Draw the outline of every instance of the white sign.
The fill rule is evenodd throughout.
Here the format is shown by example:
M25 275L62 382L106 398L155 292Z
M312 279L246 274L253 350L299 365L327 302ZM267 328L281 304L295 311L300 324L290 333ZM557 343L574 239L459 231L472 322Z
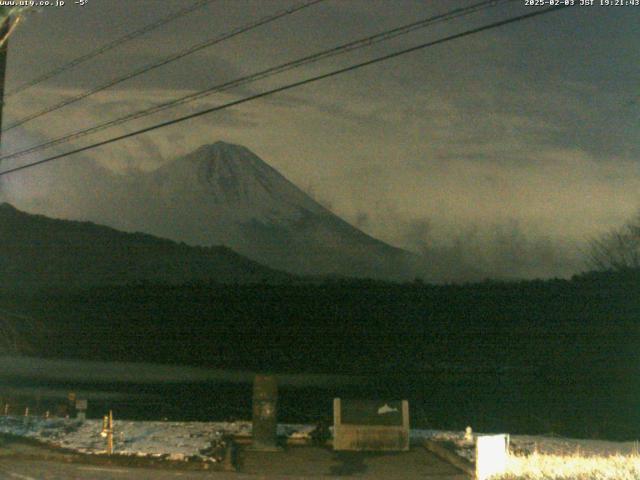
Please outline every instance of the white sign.
M499 435L478 435L476 438L476 480L485 480L494 475L506 473L509 440L509 436L504 433Z

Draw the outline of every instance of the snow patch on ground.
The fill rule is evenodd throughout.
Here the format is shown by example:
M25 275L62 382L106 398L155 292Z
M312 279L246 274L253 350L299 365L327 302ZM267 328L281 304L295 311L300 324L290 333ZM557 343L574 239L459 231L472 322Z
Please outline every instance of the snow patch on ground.
M114 453L124 455L149 456L159 457L166 456L174 459L196 457L206 460L213 459L201 452L210 448L212 442L224 433L243 434L250 434L251 426L249 422L237 422L233 423L217 422L208 423L198 422L154 422L116 421L114 431ZM0 432L33 439L55 446L89 454L106 454L106 438L101 435L102 427L102 420L87 420L83 422L66 419L49 419L14 417L2 417L0 421Z
M126 455L164 457L172 459L197 458L207 461L215 460L207 454L213 442L224 434L250 437L252 427L249 421L224 422L115 421L114 437L114 454ZM103 420L88 420L81 422L73 419L0 416L0 432L37 440L50 445L88 454L106 454L106 440L101 434ZM582 440L553 437L513 435L511 439L512 448L523 455L535 452L558 455L579 453L585 456L605 456L619 454L627 455L638 452L638 444L634 442L613 442L598 440ZM412 429L410 436L412 442L417 443L425 439L456 444L457 454L474 462L475 451L473 442L465 440L465 432ZM293 439L309 439L316 426L300 424L278 424L278 435Z
M126 455L162 457L177 459L193 457L205 460L214 460L205 452L211 449L212 442L227 434L238 436L251 436L252 422L241 421L235 422L184 422L116 420L114 424L114 454ZM106 438L101 435L103 420L86 420L82 422L77 420L57 418L47 419L35 417L18 417L6 416L0 418L0 433L15 435L40 441L50 445L88 454L106 454ZM278 435L294 439L307 439L315 427L310 425L288 424L279 424Z

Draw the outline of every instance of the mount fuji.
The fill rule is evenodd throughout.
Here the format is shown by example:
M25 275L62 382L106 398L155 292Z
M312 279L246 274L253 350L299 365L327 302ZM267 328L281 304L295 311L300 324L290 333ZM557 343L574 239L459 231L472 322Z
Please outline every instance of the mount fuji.
M144 207L123 213L126 224L114 225L118 228L143 231L154 235L201 246L224 245L249 258L274 268L305 275L339 275L391 279L408 279L415 255L373 238L346 222L311 198L277 171L245 147L223 142L216 142L202 147L151 172L137 174L131 185L141 197Z

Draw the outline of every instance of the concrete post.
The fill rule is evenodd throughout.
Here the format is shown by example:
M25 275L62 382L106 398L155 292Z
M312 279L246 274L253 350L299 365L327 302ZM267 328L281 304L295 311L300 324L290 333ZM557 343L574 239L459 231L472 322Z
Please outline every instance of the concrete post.
M274 376L264 375L256 375L254 380L253 395L253 417L252 450L267 451L278 451L277 440L277 404L278 392L277 381Z
M76 415L76 419L83 422L86 420L86 412L88 405L88 403L86 399L77 399L75 405Z

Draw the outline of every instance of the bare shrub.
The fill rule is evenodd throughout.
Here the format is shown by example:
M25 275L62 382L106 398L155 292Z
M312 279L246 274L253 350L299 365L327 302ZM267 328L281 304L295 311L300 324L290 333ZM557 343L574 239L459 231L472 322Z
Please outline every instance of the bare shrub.
M598 270L608 270L621 271L635 269L640 269L640 212L634 219L618 229L609 232L591 241L589 247L589 259L592 267Z

